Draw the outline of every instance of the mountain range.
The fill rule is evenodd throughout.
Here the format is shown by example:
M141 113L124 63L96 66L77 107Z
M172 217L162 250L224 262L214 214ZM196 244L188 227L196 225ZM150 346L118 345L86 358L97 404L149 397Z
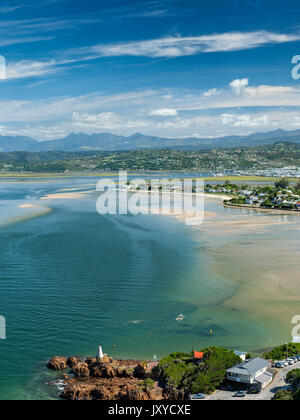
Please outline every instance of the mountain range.
M47 141L38 141L29 137L21 136L14 137L10 136L0 136L0 152L23 151L31 152L54 151L65 151L69 152L88 151L124 151L144 149L164 149L168 148L186 150L201 150L217 148L252 147L273 144L283 141L287 142L300 143L300 130L286 131L279 129L279 130L263 133L256 133L246 136L230 136L215 138L167 138L145 135L138 133L132 135L128 137L107 133L92 134L78 133L73 133L62 139Z

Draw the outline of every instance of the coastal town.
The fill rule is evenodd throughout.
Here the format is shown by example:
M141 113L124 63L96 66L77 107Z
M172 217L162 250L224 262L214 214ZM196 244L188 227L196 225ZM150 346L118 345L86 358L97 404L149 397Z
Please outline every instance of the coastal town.
M155 191L164 192L182 193L183 192L187 193L219 195L221 197L226 197L223 202L225 206L243 207L247 208L280 210L293 211L295 212L300 211L300 182L292 184L288 178L278 178L274 184L268 183L258 183L252 182L251 184L235 183L229 180L224 183L214 183L206 182L204 187L195 185L195 180L191 181L188 186L184 185L184 180L177 179L177 181L165 179L163 182L158 180L154 182L150 182L146 181L142 182L129 181L124 185L119 187L130 192L138 191L151 192Z
M293 185L290 182L288 178L280 178L272 185L265 185L261 186L257 185L240 185L234 184L229 181L222 185L219 184L214 186L208 184L205 188L205 193L216 194L223 194L231 196L223 202L226 205L239 206L266 209L300 211L300 182Z

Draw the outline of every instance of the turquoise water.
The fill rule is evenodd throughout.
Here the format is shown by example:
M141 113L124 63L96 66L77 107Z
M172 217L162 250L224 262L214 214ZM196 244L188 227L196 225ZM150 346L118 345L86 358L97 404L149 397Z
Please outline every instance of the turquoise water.
M76 187L96 180L75 179L17 183L0 183L0 315L5 316L7 323L7 339L0 342L0 399L32 399L57 398L57 387L47 385L55 378L44 367L48 358L56 354L94 355L100 343L105 351L115 357L151 358L155 355L161 357L172 351L186 351L214 344L249 350L263 347L267 326L262 322L255 323L242 313L222 306L222 302L235 294L237 286L231 279L212 269L214 258L210 251L226 244L236 243L242 237L221 236L213 233L209 235L203 230L196 230L171 217L157 216L99 216L95 209L97 194L89 194L79 199L43 201L38 198L62 188ZM223 209L214 201L206 204L206 210L222 213ZM52 208L48 213L31 218L42 206ZM18 207L25 202L38 204L39 209ZM186 316L181 324L174 320L181 313Z

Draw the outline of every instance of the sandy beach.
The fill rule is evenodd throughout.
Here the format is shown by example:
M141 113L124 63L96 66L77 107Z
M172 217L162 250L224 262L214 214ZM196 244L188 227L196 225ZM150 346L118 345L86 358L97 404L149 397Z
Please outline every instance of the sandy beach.
M66 200L73 199L79 199L83 197L84 197L85 194L89 194L95 192L95 190L88 190L77 192L76 193L73 189L73 192L59 192L51 194L46 195L40 198L42 200L63 200L68 199Z
M17 207L23 209L29 208L33 208L36 206L33 204L22 204Z

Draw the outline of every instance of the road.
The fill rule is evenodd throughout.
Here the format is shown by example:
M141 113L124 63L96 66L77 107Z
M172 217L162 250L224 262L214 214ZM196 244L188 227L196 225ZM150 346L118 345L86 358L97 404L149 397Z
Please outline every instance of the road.
M271 384L263 390L260 394L256 395L256 394L252 395L250 394L243 398L239 398L233 397L234 392L230 391L216 391L211 396L207 396L206 400L272 400L275 394L278 390L287 389L289 386L286 384L285 379L287 372L288 372L294 369L300 368L300 362L295 364L278 370L278 373Z

